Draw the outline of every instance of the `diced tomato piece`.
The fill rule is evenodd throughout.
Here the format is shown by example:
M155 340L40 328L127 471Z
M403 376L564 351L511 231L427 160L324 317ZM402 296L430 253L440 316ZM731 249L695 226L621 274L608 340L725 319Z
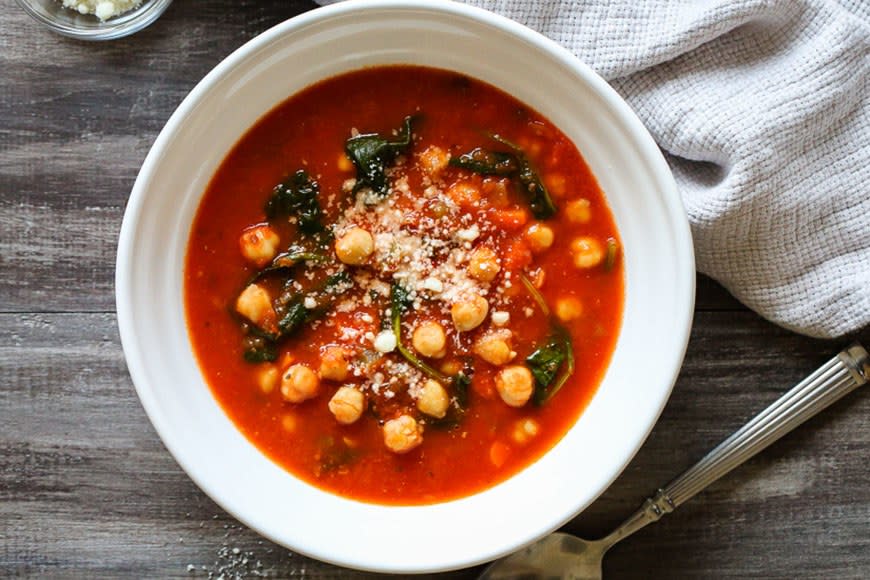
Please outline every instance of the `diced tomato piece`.
M532 260L532 253L526 241L522 239L515 239L510 243L502 260L502 264L505 270L514 271L524 268L530 264Z
M490 215L490 220L499 227L508 230L516 230L524 226L529 221L529 213L523 208L510 208L492 211Z
M501 467L510 455L511 449L508 445L500 441L495 441L490 448L490 459L495 467Z

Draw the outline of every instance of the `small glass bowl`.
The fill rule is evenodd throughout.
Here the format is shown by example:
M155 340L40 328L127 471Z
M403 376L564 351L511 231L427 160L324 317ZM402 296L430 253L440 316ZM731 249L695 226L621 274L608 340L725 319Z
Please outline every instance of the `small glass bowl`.
M17 0L19 5L33 18L56 33L81 40L107 40L119 38L132 34L150 25L168 8L173 0L144 0L135 8L104 21L91 14L81 14L75 10L63 6L61 0Z

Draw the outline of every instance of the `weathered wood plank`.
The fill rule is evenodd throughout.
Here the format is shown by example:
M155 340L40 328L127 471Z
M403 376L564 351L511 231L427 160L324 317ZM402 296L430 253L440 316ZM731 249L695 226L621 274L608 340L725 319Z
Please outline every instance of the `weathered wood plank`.
M248 574L258 561L272 577L370 578L375 575L355 573L293 555L237 524L196 488L166 452L147 421L127 375L112 314L0 314L0 410L0 575L58 576L203 577L220 567L249 554ZM870 400L860 391L819 417L660 522L613 550L605 570L616 578L667 577L730 578L861 577L870 569L870 489L866 484L866 450L870 441ZM836 344L801 338L771 325L749 313L699 312L683 372L669 404L647 443L615 485L567 528L588 537L604 533L635 508L645 496L700 458L706 451L836 351ZM442 575L446 578L473 578L476 569Z

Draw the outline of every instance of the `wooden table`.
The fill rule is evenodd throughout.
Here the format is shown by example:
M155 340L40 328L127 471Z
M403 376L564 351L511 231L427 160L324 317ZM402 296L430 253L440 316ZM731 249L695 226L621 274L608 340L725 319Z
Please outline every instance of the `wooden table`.
M163 447L140 406L126 370L116 327L112 278L117 237L127 196L143 158L171 112L200 78L231 51L263 30L313 6L309 1L177 1L153 27L130 38L107 43L77 43L41 29L10 2L0 28L0 371L0 576L180 578L224 575L362 578L371 576L330 566L290 553L240 525L194 486ZM870 440L870 396L859 391L813 420L655 526L649 527L612 551L604 569L609 578L870 578L870 492L867 457ZM613 486L566 529L589 537L605 533L635 508L646 495L701 457L707 450L847 343L811 340L776 327L741 306L713 281L700 276L695 321L685 365L667 408L645 446ZM444 578L473 578L479 569L444 574ZM857 337L870 344L870 330Z

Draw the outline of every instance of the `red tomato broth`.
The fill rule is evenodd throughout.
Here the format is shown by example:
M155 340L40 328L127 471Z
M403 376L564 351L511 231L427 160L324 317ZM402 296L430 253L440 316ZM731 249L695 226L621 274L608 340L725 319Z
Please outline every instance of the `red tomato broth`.
M192 228L185 271L185 300L190 338L202 372L216 399L243 434L268 457L301 479L324 490L361 501L400 505L433 503L467 496L495 485L533 463L557 443L578 418L601 381L616 342L622 316L624 279L621 258L608 273L601 268L579 270L573 265L569 244L576 235L618 239L617 231L598 184L573 144L543 117L493 86L447 71L403 66L370 68L326 80L295 95L271 111L241 138L214 176L201 203ZM338 217L337 205L324 203L354 173L339 170L337 163L352 128L389 135L406 114L421 113L412 130L415 138L409 158L435 143L456 155L489 143L486 133L496 133L520 144L543 178L562 176L550 188L560 212L547 222L556 235L553 246L534 260L546 273L541 292L551 306L559 297L574 296L583 304L583 316L567 324L573 342L576 370L562 389L546 405L511 408L501 401L493 386L496 368L480 360L475 365L467 411L456 429L425 427L423 445L404 455L394 454L384 446L380 425L367 413L353 425L340 425L327 408L327 400L342 383L322 382L319 397L299 404L284 403L278 388L266 395L256 383L256 366L243 360L242 331L231 313L236 296L258 269L241 257L238 237L247 227L264 221L264 205L276 184L303 167L319 182L322 205L330 223ZM519 339L512 344L521 363L548 331L548 320L536 307L531 317L516 315L534 304L517 279L510 290L516 303L508 326ZM336 326L319 325L281 343L281 356L291 352L295 363L306 363L317 369L320 345L334 344L337 326L362 324L350 312L334 317ZM529 261L520 242L522 230L510 215L496 221L504 230L517 232L502 243L505 263ZM568 222L562 210L567 200L587 198L594 219L580 226ZM518 420L532 417L541 428L526 444L518 444L510 438ZM483 187L485 179L451 167L446 173L463 176ZM408 179L412 192L421 186L421 176L411 169ZM381 313L370 307L375 333ZM287 246L289 231L280 231L283 248ZM498 209L488 208L477 213L492 216ZM481 329L468 333L470 341Z

